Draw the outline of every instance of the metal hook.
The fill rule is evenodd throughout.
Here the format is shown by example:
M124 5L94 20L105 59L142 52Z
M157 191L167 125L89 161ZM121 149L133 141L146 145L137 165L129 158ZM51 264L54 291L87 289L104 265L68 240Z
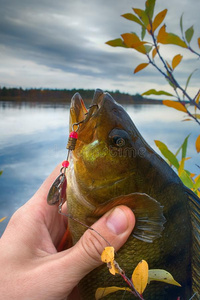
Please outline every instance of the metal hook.
M93 106L97 106L98 108L98 104L93 104L90 106L89 107L90 110Z
M86 119L87 118L83 119L83 120L76 123L73 123L72 125L72 129L73 131L77 132L78 131L80 127L79 124L83 123ZM89 109L90 109L95 106L99 107L98 106L98 104L94 104L90 106L89 105ZM77 128L78 129L74 130L74 126L77 126ZM87 116L88 114L88 112L84 114Z
M73 131L77 132L78 131L80 126L78 125L84 122L85 120L84 118L82 121L75 123L73 123L72 128ZM77 126L77 129L75 130L74 131L74 126Z

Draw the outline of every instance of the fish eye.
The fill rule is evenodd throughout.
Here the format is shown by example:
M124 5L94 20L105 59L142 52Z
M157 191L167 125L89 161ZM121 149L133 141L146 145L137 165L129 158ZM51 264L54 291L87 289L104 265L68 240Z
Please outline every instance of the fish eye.
M125 131L121 129L116 128L112 130L109 135L109 139L111 142L111 144L117 147L123 147L127 144L128 138L128 133Z
M125 145L125 141L122 137L116 136L113 137L113 142L117 145L115 146L122 147Z

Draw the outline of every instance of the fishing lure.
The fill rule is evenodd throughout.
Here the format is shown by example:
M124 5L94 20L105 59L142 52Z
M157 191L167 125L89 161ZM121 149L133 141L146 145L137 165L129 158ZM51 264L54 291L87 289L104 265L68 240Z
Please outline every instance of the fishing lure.
M78 134L77 132L79 128L79 124L83 122L84 120L83 121L76 123L75 122L72 126L72 131L69 135L69 137L68 142L66 147L68 150L68 152L66 160L62 162L62 168L60 169L60 173L51 186L49 192L48 191L47 202L50 206L51 205L59 204L59 212L61 212L62 206L66 200L66 190L67 186L66 171L69 165L69 160L68 162L70 151L74 150L77 142ZM74 130L74 126L78 126L76 130Z

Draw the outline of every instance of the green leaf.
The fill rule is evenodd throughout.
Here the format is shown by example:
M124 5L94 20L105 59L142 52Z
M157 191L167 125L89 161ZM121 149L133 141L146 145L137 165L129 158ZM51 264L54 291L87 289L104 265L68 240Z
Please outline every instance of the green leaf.
M143 40L146 34L146 28L144 27L142 27L141 36L142 41Z
M200 187L200 175L199 175L195 178L195 182L194 187L195 189L199 189Z
M155 89L151 89L147 91L142 94L142 96L147 95L153 95L151 94L156 95L162 95L173 96L173 94L171 94L162 90L158 91L155 90Z
M176 157L168 148L163 142L156 140L154 141L156 145L159 149L165 158L178 170L179 168L179 163Z
M181 150L182 148L182 158L185 158L186 157L187 147L188 139L190 135L190 133L184 140L182 144L178 149L175 154L176 158L177 156Z
M182 13L180 20L180 26L182 34L183 34L183 15Z
M189 177L190 175L190 178L192 173L185 169L185 171L188 175Z
M148 15L151 20L152 20L153 17L155 4L156 0L147 0L145 4L145 8L146 6L145 11L147 15Z
M0 177L3 173L3 170L0 170Z
M144 27L144 24L139 20L141 19L139 19L134 15L130 13L125 13L127 14L124 14L121 16L131 21L135 22Z
M184 184L185 185L189 188L191 188L189 189L193 188L194 184L191 178L186 171L187 170L183 170L180 176L180 178Z
M171 87L174 87L172 88L176 90L176 86L175 85L172 81L167 78L165 78L168 83ZM170 79L171 75L168 71L167 73L167 74Z
M193 36L194 32L193 26L192 26L186 30L185 33L185 37L188 43L190 43L191 40Z
M197 69L195 69L189 76L187 80L185 88L185 93L186 91L188 86L191 78L195 71L197 71ZM184 93L183 95L183 99L185 97Z
M138 14L138 16L140 19L144 24L146 27L149 23L149 19L145 11L141 9L133 8L133 12L134 11L137 16Z
M173 276L168 272L164 270L160 269L150 269L148 273L148 283L150 283L150 281L159 281L174 285L181 287L181 286L178 282L174 280Z
M127 47L122 40L123 39L118 38L118 39L111 40L106 42L105 44L108 44L109 46L116 47L123 47L127 48Z
M172 33L167 33L165 29L166 25L164 25L160 28L157 38L157 42L163 44L173 44L184 48L188 48L187 47L186 43L182 40L181 41L180 37Z
M189 160L191 158L189 157L185 158L182 158L180 162L179 161L180 166L178 170L178 173L179 177L180 177L184 169L185 161ZM189 175L190 177L190 174Z
M152 50L152 46L146 45L144 45L145 49L146 49L146 53L148 53Z
M190 135L190 133L184 140L183 144L181 145L182 151L182 158L185 158L186 157L187 149L188 139Z

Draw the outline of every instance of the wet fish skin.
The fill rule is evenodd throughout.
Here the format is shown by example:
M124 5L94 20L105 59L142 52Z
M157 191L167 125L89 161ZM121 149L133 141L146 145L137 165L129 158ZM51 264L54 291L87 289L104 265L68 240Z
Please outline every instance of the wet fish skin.
M85 120L79 127L77 145L70 158L70 165L67 175L68 179L67 196L69 213L82 222L89 224L89 220L93 215L95 221L95 211L105 206L109 209L107 204L120 196L141 193L148 195L161 204L166 222L161 237L148 244L131 236L118 253L117 261L130 277L133 270L141 259L145 259L148 263L150 268L160 268L169 271L182 286L182 288L155 282L149 285L144 294L144 299L176 299L181 296L185 299L191 298L191 271L192 231L191 216L187 190L178 177L168 165L144 140L128 115L122 107L114 101L110 95L97 90L93 99L92 106ZM80 284L82 299L94 299L94 294L97 288L110 285L123 286L123 281L118 276L112 277L109 273L106 266L101 266L85 277ZM73 98L71 110L71 117L70 124L80 121L85 117L80 95L76 94ZM74 244L79 239L86 229L72 220L68 220ZM121 292L105 297L105 299L122 299ZM124 145L119 147L116 143L120 137L125 141ZM130 295L126 294L123 299L129 299ZM130 198L126 205L130 206ZM133 196L131 201L135 201Z

